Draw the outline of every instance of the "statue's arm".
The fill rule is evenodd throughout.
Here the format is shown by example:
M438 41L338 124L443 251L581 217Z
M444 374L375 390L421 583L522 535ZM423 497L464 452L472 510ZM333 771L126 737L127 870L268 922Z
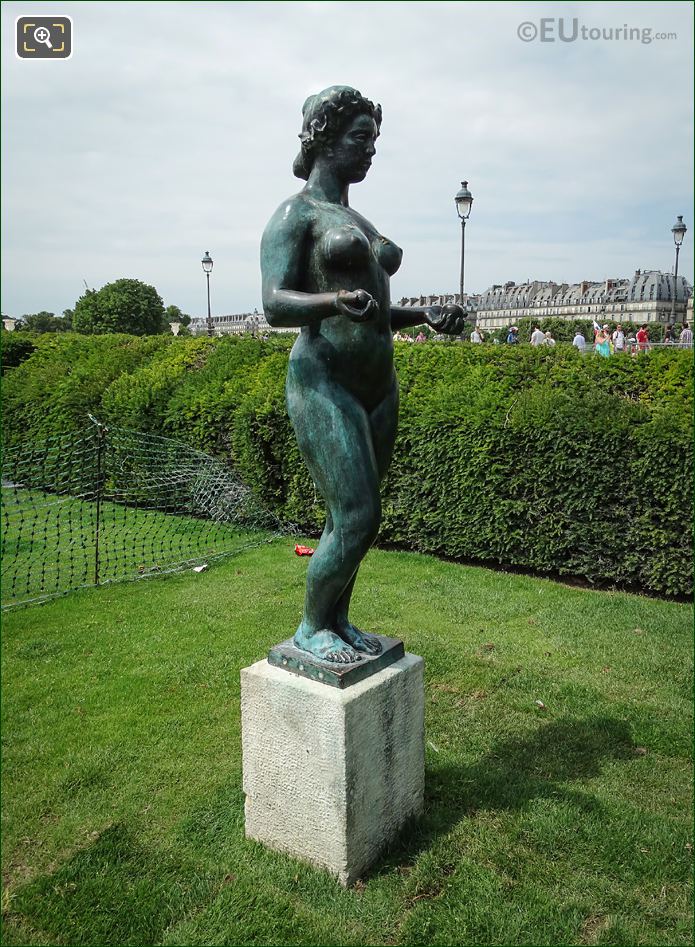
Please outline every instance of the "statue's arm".
M308 242L311 238L311 223L303 208L293 198L278 209L266 228L261 243L262 303L267 320L272 326L285 327L302 327L338 314L337 293L306 293L297 288L302 285L301 273Z
M427 310L423 308L403 307L391 306L391 326L393 330L398 331L402 329L416 326L427 323Z
M465 315L463 310L460 306L452 304L443 307L439 306L423 307L391 307L391 327L396 331L405 328L422 324L426 324L439 333L458 335L462 332L465 321Z

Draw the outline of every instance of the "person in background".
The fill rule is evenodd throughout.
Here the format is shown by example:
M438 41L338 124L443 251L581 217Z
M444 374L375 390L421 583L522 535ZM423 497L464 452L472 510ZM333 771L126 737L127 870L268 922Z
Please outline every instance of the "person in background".
M618 324L611 337L614 351L616 353L625 351L625 336L622 325Z
M428 341L427 340L427 336L421 331L420 331L417 336L415 340L415 341L419 343Z
M663 340L663 344L667 345L671 345L675 344L675 340L673 332L673 328L671 326L667 326L664 335Z
M507 344L518 344L519 340L518 333L518 328L515 326L511 326L508 333L506 340Z
M649 346L649 338L647 325L645 323L638 331L636 337L637 342L639 351L646 351Z
M532 333L530 339L530 344L534 346L538 346L544 343L545 339L545 335L537 325L534 325Z
M572 344L580 353L584 354L586 347L586 341L584 336L578 329L573 339Z
M679 338L679 344L684 347L692 347L693 343L693 335L692 331L689 327L687 322L684 322Z
M546 346L553 347L557 344L553 337L550 331L547 331L544 336L544 339L542 344Z
M472 331L470 338L470 342L474 344L481 344L483 341L483 336L481 332L476 325Z
M598 329L595 334L595 343L594 348L595 352L604 357L609 357L611 353L610 348L610 333L607 325Z

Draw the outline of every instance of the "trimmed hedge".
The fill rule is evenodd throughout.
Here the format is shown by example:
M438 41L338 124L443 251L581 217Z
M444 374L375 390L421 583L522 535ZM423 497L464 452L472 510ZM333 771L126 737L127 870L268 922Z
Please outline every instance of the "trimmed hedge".
M70 332L56 334L44 334L30 357L17 367L6 373L3 385L3 425L6 445L82 429L88 423L87 414L101 414L102 399L112 383L123 375L131 375L136 369L173 340L173 336L138 337L112 334L87 337Z
M394 459L383 488L383 519L380 541L430 553L581 576L595 582L634 586L665 595L691 592L692 354L685 350L655 351L637 356L582 356L567 345L546 348L398 343L395 355L401 388L401 418ZM108 422L175 437L231 461L267 507L312 533L322 525L324 511L296 445L285 409L284 382L291 338L196 338L108 336L85 337L66 333L41 343L27 360L5 375L5 442L24 441L81 427L88 411Z

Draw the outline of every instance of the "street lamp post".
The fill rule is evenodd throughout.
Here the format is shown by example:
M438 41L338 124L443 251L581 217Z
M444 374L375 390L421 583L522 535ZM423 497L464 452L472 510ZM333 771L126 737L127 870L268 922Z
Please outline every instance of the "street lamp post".
M207 328L208 336L212 337L214 334L213 325L211 316L210 295L210 274L213 268L213 261L207 249L201 262L204 273L205 271L207 282L207 307L208 311L207 320Z
M463 307L464 281L465 236L465 228L466 222L470 215L473 199L471 193L468 189L468 181L463 181L460 189L455 197L455 201L458 215L461 220L462 230L461 255L460 280L460 303Z
M683 221L683 216L679 215L676 222L672 228L673 237L676 250L672 301L671 320L671 324L675 326L676 317L675 313L676 309L677 284L679 251L682 244L687 229Z

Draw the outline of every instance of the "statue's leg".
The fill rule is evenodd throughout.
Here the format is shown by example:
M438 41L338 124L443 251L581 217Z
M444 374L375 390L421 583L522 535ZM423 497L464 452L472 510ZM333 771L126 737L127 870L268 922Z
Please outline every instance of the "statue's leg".
M379 477L369 416L360 403L342 387L324 376L313 365L311 381L290 370L288 374L287 391L288 410L300 449L316 485L327 505L332 529L326 528L308 567L304 616L294 638L297 645L324 659L340 661L359 660L359 654L334 631L337 603L377 533L380 519Z
M394 374L392 390L369 416L373 447L380 482L389 467L397 431L399 398L397 380ZM337 604L335 626L340 636L357 650L371 654L378 654L381 650L381 646L377 639L364 633L351 624L348 618L349 605L357 575L356 569Z

